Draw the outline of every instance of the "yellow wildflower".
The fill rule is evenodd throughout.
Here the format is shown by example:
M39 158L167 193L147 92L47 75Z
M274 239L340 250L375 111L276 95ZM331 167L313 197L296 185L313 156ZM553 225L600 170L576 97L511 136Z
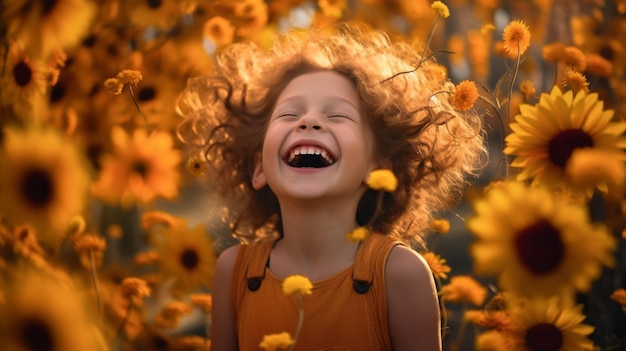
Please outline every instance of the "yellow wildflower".
M431 8L435 13L435 14L445 19L446 18L450 17L450 13L448 7L443 2L439 1L435 1L431 4Z
M374 190L381 190L389 192L393 192L397 187L397 179L392 171L387 169L380 169L371 171L369 177L366 183L368 187Z
M527 25L522 21L512 21L504 28L503 35L504 48L506 52L515 57L524 54L527 49L530 45L530 38L531 34Z
M308 278L300 275L291 275L284 279L282 286L282 289L285 295L291 295L297 293L304 295L311 295L313 286Z
M293 341L289 333L284 332L277 334L264 335L262 342L258 346L267 351L276 351L282 349L288 348L293 342Z
M446 234L449 232L450 228L450 223L448 220L444 219L432 219L430 222L430 229L437 233Z
M579 91L589 92L588 84L586 77L582 73L570 69L563 75L562 80L562 84L561 84L564 88L571 87L575 94Z
M451 267L446 264L446 259L441 258L441 257L433 252L427 252L422 255L426 261L432 272L435 277L443 279L447 279L447 273L451 272Z
M352 242L357 242L365 240L369 235L370 233L368 229L364 227L358 227L353 230L347 235L347 239Z

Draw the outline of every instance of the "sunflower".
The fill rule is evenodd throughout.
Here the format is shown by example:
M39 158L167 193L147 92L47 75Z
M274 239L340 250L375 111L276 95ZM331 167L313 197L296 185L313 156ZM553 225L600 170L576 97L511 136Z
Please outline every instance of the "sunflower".
M159 196L171 199L178 195L178 183L180 176L177 168L181 158L180 152L174 148L172 137L169 133L155 131L149 134L144 130L138 128L130 136L121 127L114 127L112 131L112 139L115 149L113 155L107 155L101 160L102 170L99 178L93 189L94 195L110 203L119 203L125 207L138 203L148 203Z
M476 270L480 273L499 275L500 286L507 292L524 296L540 295L547 296L587 290L594 279L600 274L602 265L611 266L613 262L612 252L616 244L606 228L593 225L584 206L558 199L545 188L530 187L522 183L511 183L492 188L482 199L474 201L473 205L476 215L468 220L468 227L478 239L470 248Z
M96 350L94 330L89 320L89 315L82 304L81 296L77 294L71 289L46 276L33 271L18 271L16 275L19 279L11 283L5 291L7 303L0 305L0 349L4 351L87 351Z
M216 258L212 240L206 232L204 225L201 223L190 229L184 228L171 228L158 236L155 245L160 255L161 270L164 278L174 278L174 288L183 291L191 291L202 287L211 288L213 279L213 269Z
M0 82L2 88L0 91L0 105L5 106L11 106L18 117L30 119L40 115L40 111L43 104L45 96L49 86L50 72L42 62L29 58L23 48L24 47L17 42L10 42L7 59Z
M17 130L6 127L3 146L0 150L0 184L0 212L9 220L15 224L30 223L47 239L55 239L51 234L61 234L75 216L81 214L88 192L89 179L85 161L71 142L51 129L37 129Z
M63 0L40 2L42 1L14 0L0 0L0 6L3 10L0 16L2 23L6 25L8 37L16 38L25 44L27 51L38 57L45 58L57 49L69 49L77 45L87 33L95 12L95 5L89 0Z
M509 313L513 322L511 330L505 333L508 339L512 341L513 351L573 351L594 350L593 342L586 337L593 332L594 327L582 323L586 317L581 313L582 305L571 307L562 307L556 298L548 299L539 299L520 302L512 306Z
M623 149L626 148L626 138L622 136L626 128L626 123L620 121L612 122L613 110L603 110L603 103L598 97L597 93L587 94L580 90L576 95L571 91L564 93L555 85L550 94L543 93L537 105L520 104L520 114L516 116L515 123L511 124L512 133L507 136L504 153L516 156L510 166L523 168L516 178L520 180L533 179L535 182L558 188L569 183L564 171L573 152L580 148L593 148L604 151L616 156L612 162L622 163L624 159ZM590 192L594 188L581 190Z

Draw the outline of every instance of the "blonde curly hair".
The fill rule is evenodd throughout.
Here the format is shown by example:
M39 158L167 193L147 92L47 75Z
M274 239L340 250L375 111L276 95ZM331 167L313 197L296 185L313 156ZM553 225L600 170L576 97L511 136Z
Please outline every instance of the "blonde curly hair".
M474 112L456 112L450 102L455 86L448 79L443 68L433 60L421 57L422 48L406 41L392 41L389 36L364 25L345 23L333 28L301 30L293 30L278 37L268 50L250 42L233 44L217 56L214 75L190 79L176 106L184 119L179 129L179 136L185 143L201 149L212 166L212 179L219 194L237 204L230 222L235 236L244 241L253 241L268 235L268 229L281 235L281 221L278 200L268 187L256 191L250 182L262 147L268 120L280 92L296 76L313 71L332 70L340 73L353 82L374 134L377 156L389 161L398 181L397 191L384 195L382 206L370 226L372 230L390 235L406 241L420 240L426 230L432 213L450 206L466 181L466 175L476 173L485 150L481 118ZM363 195L357 210L357 222L361 225L370 222L376 210L376 192L369 190Z

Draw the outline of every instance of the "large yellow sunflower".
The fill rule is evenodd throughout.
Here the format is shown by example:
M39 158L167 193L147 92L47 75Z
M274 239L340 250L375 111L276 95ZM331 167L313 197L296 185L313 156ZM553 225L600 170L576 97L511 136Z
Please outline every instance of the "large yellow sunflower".
M13 41L9 43L9 49L0 82L0 106L10 106L18 117L22 119L32 119L41 115L41 111L44 103L44 98L49 86L50 72L42 62L32 59L26 55L22 45L17 42Z
M155 131L148 134L144 129L136 129L131 135L119 127L114 127L112 131L112 139L114 147L114 153L104 156L102 160L100 177L93 188L94 195L110 203L118 203L126 207L137 203L144 204L150 202L159 196L170 199L178 195L178 184L180 176L178 166L182 157L179 151L174 148L172 135L164 132Z
M613 262L612 252L616 245L615 241L606 228L593 225L584 206L571 203L556 198L544 188L530 187L522 183L504 183L489 190L483 199L476 200L473 204L476 215L468 220L468 227L478 239L470 248L476 270L480 273L499 275L500 286L506 291L524 296L542 295L547 296L588 290L591 282L601 274L602 265L611 266Z
M49 234L60 234L75 216L81 214L88 195L89 181L86 162L72 143L52 129L31 129L21 130L6 128L4 132L4 141L0 153L0 211L11 223L18 224L29 223L35 226L39 233L45 234L45 238L54 241L56 237Z
M5 292L5 303L0 305L0 350L10 351L84 351L101 350L97 342L97 332L90 320L90 315L83 304L81 296L72 289L60 284L56 281L35 271L20 271L15 275L19 279L7 285Z
M32 1L28 0L0 0L0 6L3 10L0 14L0 21L7 26L8 36L23 41L26 46L27 51L38 57L45 58L55 50L72 48L80 42L87 33L95 12L95 6L91 1L83 0Z
M173 287L182 291L191 291L203 287L209 288L212 286L214 265L216 258L212 240L206 232L204 225L201 223L190 229L184 228L171 228L156 238L155 245L160 255L161 263L160 261L162 275L166 278L174 278Z
M586 337L593 332L594 327L582 323L586 317L581 313L582 305L567 307L560 306L557 299L535 299L533 300L520 302L512 306L509 314L513 322L512 328L504 332L508 339L512 341L513 351L577 351L594 350L593 342Z
M504 152L516 156L510 166L523 168L518 176L518 180L532 179L537 182L552 186L557 186L568 183L564 170L573 152L580 148L594 148L608 153L613 156L613 162L622 163L625 159L626 138L622 135L626 129L626 123L619 121L612 121L613 110L603 110L603 103L598 97L597 93L587 94L581 90L575 96L571 90L563 94L556 85L549 94L542 94L539 103L535 105L520 104L521 114L516 116L515 123L511 124L512 133L507 136ZM587 192L594 189L582 189Z

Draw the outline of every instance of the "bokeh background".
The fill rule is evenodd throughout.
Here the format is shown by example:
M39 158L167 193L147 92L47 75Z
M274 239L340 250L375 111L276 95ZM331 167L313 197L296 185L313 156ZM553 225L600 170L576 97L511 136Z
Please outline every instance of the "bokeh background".
M207 350L210 344L210 296L214 258L225 248L235 243L225 222L228 204L214 196L203 156L182 143L176 133L181 120L176 101L189 79L210 73L217 53L232 43L249 40L268 47L276 35L295 27L325 26L344 21L362 21L398 40L420 40L456 84L467 79L476 83L480 96L473 108L483 115L488 137L489 163L454 206L434 217L449 222L449 229L434 228L428 239L430 250L439 255L440 289L455 275L473 277L484 290L466 285L467 296L485 295L478 305L463 297L446 302L445 350L511 349L494 340L493 348L477 345L477 335L495 326L469 323L464 317L465 310L486 308L487 301L501 292L496 276L477 275L469 248L476 239L465 223L473 215L472 202L487 184L508 176L504 139L510 128L500 125L519 113L519 104L538 104L540 95L551 91L553 86L597 94L605 110L614 110L612 120L623 123L626 117L626 0L445 0L450 15L446 19L434 12L430 0L61 0L50 1L0 0L0 140L3 144L0 160L0 345L2 351L133 350ZM626 350L626 296L615 292L626 287L623 190L614 199L598 192L584 203L594 221L606 224L615 241L611 254L614 264L599 267L589 290L573 292L571 302L581 304L584 322L595 327L587 336L599 350ZM503 32L511 21L522 21L530 31L530 45L519 60L506 52ZM571 342L562 348L518 346L530 350L584 350L583 343ZM568 47L572 56L562 54Z

